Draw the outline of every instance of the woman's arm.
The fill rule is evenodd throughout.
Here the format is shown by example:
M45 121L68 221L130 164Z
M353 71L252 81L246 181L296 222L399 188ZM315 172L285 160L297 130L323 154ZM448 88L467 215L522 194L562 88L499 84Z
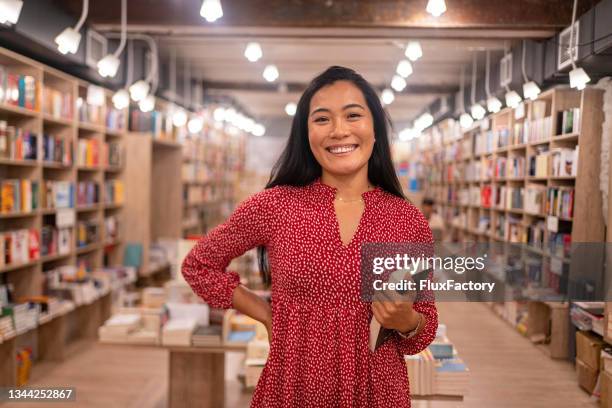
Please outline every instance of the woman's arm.
M274 206L275 189L269 189L255 195L239 205L235 211L226 222L215 228L202 238L198 242L183 261L182 274L195 293L213 308L235 308L239 311L263 323L268 327L271 313L267 302L260 298L252 292L240 285L240 279L238 273L225 271L232 259L257 246L268 244L273 233L274 227L274 216L271 210Z

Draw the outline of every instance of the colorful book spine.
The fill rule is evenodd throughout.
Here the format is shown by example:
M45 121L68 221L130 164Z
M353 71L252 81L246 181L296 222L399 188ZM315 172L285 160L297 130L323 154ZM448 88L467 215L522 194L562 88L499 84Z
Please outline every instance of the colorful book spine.
M9 126L6 121L0 121L0 158L16 160L37 160L37 142L38 138L36 134L13 126Z
M30 212L38 209L39 200L38 199L39 190L38 186L38 182L29 180L21 179L19 180L16 179L12 180L2 180L0 183L0 213L5 214L24 212Z

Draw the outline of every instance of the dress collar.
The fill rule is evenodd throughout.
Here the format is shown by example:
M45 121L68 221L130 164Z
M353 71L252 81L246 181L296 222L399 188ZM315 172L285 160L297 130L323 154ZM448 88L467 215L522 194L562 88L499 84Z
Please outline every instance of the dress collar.
M312 184L315 191L323 193L326 197L335 198L337 192L337 188L326 184L322 182L319 176ZM380 187L376 186L371 190L369 190L361 194L364 201L371 201L383 195L383 191Z

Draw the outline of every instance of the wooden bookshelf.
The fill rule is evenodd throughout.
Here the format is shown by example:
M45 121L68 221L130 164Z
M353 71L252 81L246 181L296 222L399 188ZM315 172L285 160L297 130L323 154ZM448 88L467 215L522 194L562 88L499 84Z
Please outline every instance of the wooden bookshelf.
M538 257L556 262L573 272L585 267L564 253L560 254L548 249L555 229L573 243L606 241L602 211L602 197L599 190L600 148L603 118L602 105L602 91L593 88L577 91L566 88L555 88L541 94L536 101L527 101L516 109L504 109L464 132L455 121L449 120L429 129L418 139L394 147L395 161L400 169L405 169L401 184L418 191L419 196L434 197L447 226L446 239L459 242L510 242L520 244L519 250L521 258ZM568 357L567 327L559 323L569 319L567 303L555 302L529 302L525 307L531 309L530 322L510 321L513 326L521 325L526 336L537 331L539 335L551 326L551 315L555 321L549 344L544 348L554 358ZM525 205L545 202L552 190L560 196L573 188L573 203L569 214L550 214L543 203L529 209ZM574 150L578 145L574 173L568 175L569 169L554 168L554 155ZM602 268L604 253L599 253L589 258L589 268ZM498 204L496 198L509 191L517 194ZM573 123L564 112L570 111L575 118L578 109L580 119ZM538 225L543 239L531 242L528 238L536 236ZM545 192L543 201L532 201L527 198L541 197L540 192ZM496 308L503 310L507 306L493 303ZM516 203L510 202L512 197L516 198Z
M114 141L123 142L127 127L127 111L118 116L117 126L109 127L107 121L111 106L111 91L104 90L104 102L99 108L99 122L94 124L82 122L77 104L86 102L88 83L0 47L0 64L10 72L32 76L36 81L36 107L29 109L0 102L0 119L15 127L36 134L36 160L19 160L0 156L0 179L25 179L40 183L37 198L39 207L31 211L11 213L0 213L0 233L23 229L38 231L39 235L43 226L56 224L59 213L74 212L74 221L68 253L62 254L52 253L39 256L27 262L0 266L0 284L12 284L15 297L43 295L45 286L46 272L59 266L76 265L82 261L87 262L92 271L101 267L122 264L123 247L121 243L103 251L106 234L104 226L105 204L104 182L108 180L124 180L123 170L105 172L101 166L82 167L77 160L79 141L84 139L97 141L101 147L103 142ZM29 345L38 351L38 361L56 360L66 355L65 351L71 341L82 336L78 315L86 310L92 313L86 319L89 333L103 323L110 312L110 294L103 294L92 305L82 306L61 316L39 321L37 327L13 338L0 340L0 385L15 385L15 365L16 349ZM45 181L69 182L74 185L72 200L74 208L66 210L42 207ZM55 140L66 144L72 152L70 162L44 160L45 140L44 136L52 135ZM97 239L85 248L77 248L76 235L76 223L84 220L97 222L99 226ZM77 205L77 184L82 181L94 181L99 184L99 202L90 206ZM118 218L123 218L123 209L119 205L111 211ZM55 93L61 95L62 103L50 102ZM68 334L67 328L71 328L73 336ZM123 228L121 219L118 227Z

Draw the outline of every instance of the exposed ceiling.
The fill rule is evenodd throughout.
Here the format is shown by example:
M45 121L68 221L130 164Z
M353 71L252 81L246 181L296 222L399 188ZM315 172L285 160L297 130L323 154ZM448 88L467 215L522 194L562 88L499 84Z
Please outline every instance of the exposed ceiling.
M491 50L499 55L508 42L520 38L546 38L571 22L571 0L446 0L448 12L436 20L425 12L427 0L222 0L224 16L217 24L207 24L199 15L201 0L128 0L128 31L150 33L158 39L162 57L167 58L173 49L179 61L189 61L192 75L203 80L206 94L231 96L257 117L283 116L285 103L292 101L297 102L301 90L315 75L331 65L342 65L354 68L379 89L388 86L398 63L403 56L403 47L409 39L419 39L423 48L423 58L414 63L414 74L407 79L408 87L388 109L394 121L404 121L412 118L439 96L456 91L459 87L460 69L470 63L474 51ZM120 0L91 3L89 21L100 31L118 31ZM270 85L261 77L264 66L271 63L276 64L280 72L279 82L286 84L287 91L279 93L277 85ZM248 41L258 41L263 48L264 58L256 63L249 63L242 54ZM80 14L81 0L54 0L75 16ZM598 1L582 0L580 5L585 11Z

